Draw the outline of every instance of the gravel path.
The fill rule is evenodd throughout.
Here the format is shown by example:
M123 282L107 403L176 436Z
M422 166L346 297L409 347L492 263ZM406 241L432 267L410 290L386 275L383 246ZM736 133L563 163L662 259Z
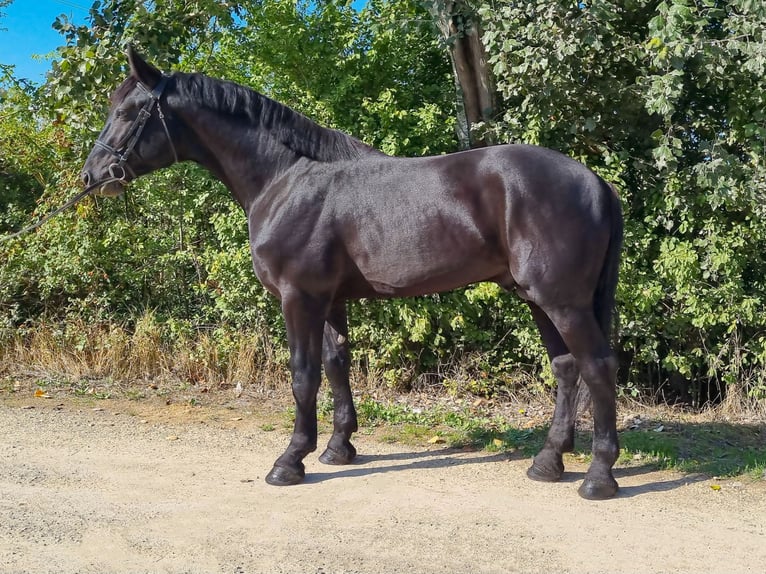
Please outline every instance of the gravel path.
M766 568L766 484L716 480L721 490L714 490L710 479L637 469L619 469L620 496L607 502L585 502L575 493L585 468L570 468L560 484L538 484L524 477L529 461L505 454L448 450L439 445L416 447L382 444L362 435L354 441L360 453L357 465L329 468L318 463L316 452L307 458L307 483L287 488L270 487L262 480L287 442L288 432L280 427L268 433L261 415L233 410L142 405L138 403L103 401L98 408L71 400L56 405L40 400L27 404L0 401L0 573L263 573L268 574L419 573L763 573Z

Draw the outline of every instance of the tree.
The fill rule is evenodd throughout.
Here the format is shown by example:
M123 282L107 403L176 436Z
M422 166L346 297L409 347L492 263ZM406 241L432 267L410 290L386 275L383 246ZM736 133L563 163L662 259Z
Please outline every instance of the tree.
M372 0L359 12L343 0L324 0L312 2L286 2L278 0L264 0L250 5L243 11L244 26L231 41L241 43L231 54L247 54L246 64L235 59L226 68L226 76L231 75L319 121L350 133L390 154L420 155L454 149L455 145L452 127L454 122L453 99L445 86L449 76L449 69L428 23L426 14L415 0L380 1Z
M448 51L452 65L457 99L458 115L457 130L462 149L492 144L490 133L476 134L477 127L493 121L496 111L495 90L491 72L487 62L487 55L482 40L481 21L471 1L467 0L423 0L422 4L426 6L433 18L442 40Z
M38 157L47 155L47 140L51 135L51 129L45 128L38 130L34 118L34 101L36 94L34 87L26 82L14 77L14 66L0 62L0 119L4 129L0 130L0 231L9 230L30 211L41 194L44 181L47 177L45 161L40 162ZM0 22L5 15L3 9L11 4L12 0L0 0ZM4 28L0 25L0 33L5 32Z

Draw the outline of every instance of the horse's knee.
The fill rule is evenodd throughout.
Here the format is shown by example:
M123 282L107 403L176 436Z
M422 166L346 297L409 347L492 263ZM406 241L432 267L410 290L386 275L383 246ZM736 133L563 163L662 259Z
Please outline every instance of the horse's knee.
M570 354L554 357L551 362L551 370L558 383L569 383L573 384L576 382L579 375L579 369L575 358Z
M321 381L321 372L318 367L306 366L305 368L293 369L292 376L292 389L294 398L300 405L315 400Z

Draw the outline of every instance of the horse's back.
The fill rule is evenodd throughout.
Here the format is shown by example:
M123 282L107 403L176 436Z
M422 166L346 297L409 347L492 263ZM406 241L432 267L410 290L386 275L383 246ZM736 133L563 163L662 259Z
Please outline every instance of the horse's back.
M380 295L407 295L452 289L470 283L507 276L509 267L512 280L503 279L504 284L535 281L538 274L551 272L527 263L531 257L574 275L567 270L582 263L592 251L603 251L609 227L608 188L589 168L564 155L549 149L524 145L506 145L422 158L370 158L369 168L362 162L340 180L348 188L328 191L328 199L336 202L330 210L353 264ZM587 264L582 272L590 274Z

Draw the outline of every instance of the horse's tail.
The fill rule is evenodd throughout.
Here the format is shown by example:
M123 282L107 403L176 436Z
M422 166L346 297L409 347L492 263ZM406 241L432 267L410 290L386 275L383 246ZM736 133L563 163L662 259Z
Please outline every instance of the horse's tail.
M608 211L608 216L610 220L610 230L609 243L596 288L593 301L594 313L607 343L610 343L610 335L615 309L615 300L623 236L623 217L619 198L613 185L601 180L601 185L605 187L605 191L609 202ZM587 385L583 383L582 377L578 377L576 404L576 410L581 413L588 408L591 402L591 397Z
M609 187L608 194L610 202L610 235L608 247L594 297L594 312L606 339L609 340L615 307L615 300L623 236L623 217L619 198L616 190L612 184L605 182L603 184Z

